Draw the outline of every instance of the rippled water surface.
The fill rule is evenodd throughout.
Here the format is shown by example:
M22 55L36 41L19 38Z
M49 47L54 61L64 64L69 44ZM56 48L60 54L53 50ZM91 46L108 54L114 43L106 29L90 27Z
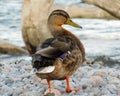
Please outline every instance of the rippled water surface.
M83 27L83 29L79 29L68 26L62 26L64 27L72 32L81 39L81 40L85 46L86 51L86 55L87 57L92 56L107 55L115 59L120 59L120 21L118 20L112 20L94 19L80 19L76 18L78 19L72 19ZM1 39L11 43L15 44L19 46L24 46L24 44L21 33L21 14L22 0L0 0L0 41ZM69 5L73 3L79 2L78 0L74 1L75 0L70 0L72 1L68 4L67 2L67 5ZM63 4L63 2L58 2L61 0L56 0L55 4L56 3L59 4ZM63 1L66 2L66 1L67 0Z

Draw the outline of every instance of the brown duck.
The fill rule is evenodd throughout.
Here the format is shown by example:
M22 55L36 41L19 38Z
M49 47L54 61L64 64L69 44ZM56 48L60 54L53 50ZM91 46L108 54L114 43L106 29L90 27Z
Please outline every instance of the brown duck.
M65 11L61 10L54 10L50 15L48 19L48 27L53 36L53 38L50 38L46 40L42 43L38 49L38 50L32 57L32 61L33 67L37 69L37 71L36 75L41 78L43 79L47 79L48 84L50 93L51 91L50 79L51 80L62 80L66 79L66 92L72 92L70 91L75 90L70 87L69 80L69 76L71 76L80 66L84 61L85 59L85 52L84 47L80 40L73 34L62 27L63 24L67 24L76 27L80 28L82 27L72 21L69 16Z

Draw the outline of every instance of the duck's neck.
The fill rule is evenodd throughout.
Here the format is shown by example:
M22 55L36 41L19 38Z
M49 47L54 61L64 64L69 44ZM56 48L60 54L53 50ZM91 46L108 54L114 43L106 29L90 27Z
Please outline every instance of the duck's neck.
M54 37L67 35L70 36L72 37L70 38L72 38L76 41L78 46L81 51L83 59L84 62L85 58L85 50L83 45L81 41L73 34L60 26L55 26L57 27L50 25L49 28L51 32Z
M64 29L60 26L56 26L50 25L48 26L51 33L54 37L65 35L64 34L65 29Z
M70 36L74 38L77 38L78 39L76 36L67 30L63 28L60 26L54 26L50 25L49 28L51 33L54 37L66 35Z

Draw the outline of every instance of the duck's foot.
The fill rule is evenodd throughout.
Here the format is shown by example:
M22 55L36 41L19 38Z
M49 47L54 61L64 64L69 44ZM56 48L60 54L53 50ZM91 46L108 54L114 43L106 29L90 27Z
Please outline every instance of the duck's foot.
M51 87L50 79L49 81L47 78L47 84L48 82L49 89L45 91L45 96L57 96L61 95L61 92L58 90Z
M61 95L61 92L59 90L51 88L52 89L47 89L45 92L45 96L57 96Z
M53 93L48 93L43 96L55 96L55 94Z
M75 91L76 92L77 91L81 91L83 89L81 88L70 88L66 89L66 92L69 93Z
M80 91L83 89L81 88L72 88L70 89L66 89L65 91L61 91L61 94L63 94L67 92L67 93Z
M69 92L75 91L79 91L83 89L81 88L71 88L70 86L69 79L69 75L67 75L66 78L66 86L67 84L66 88L66 92L71 93Z

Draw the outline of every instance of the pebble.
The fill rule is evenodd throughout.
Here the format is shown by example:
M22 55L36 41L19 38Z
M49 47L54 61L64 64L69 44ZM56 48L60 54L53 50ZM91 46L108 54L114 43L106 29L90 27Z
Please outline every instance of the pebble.
M42 84L48 85L47 84L47 80L45 79L43 79L39 82ZM38 77L38 79L39 79L39 78Z
M61 96L61 92L57 89L52 89L52 92L51 90L52 93L49 93L49 89L47 89L44 94L46 96Z
M57 80L51 81L51 84L55 90L56 93L51 95L47 94L49 96L54 96L52 95L59 96L100 96L120 96L120 71L118 67L120 66L116 65L114 66L116 67L111 67L105 66L102 64L98 65L100 64L96 62L91 66L85 65L80 67L76 72L75 74L71 76L70 81L71 87L74 88L82 88L82 90L77 92L65 93L62 94L61 91L65 91L66 85L66 81L64 80ZM45 79L41 79L36 76L32 71L32 68L30 60L26 60L23 59L19 60L15 61L17 62L11 62L7 65L8 64L3 64L1 63L2 66L0 66L0 96L44 96L48 91L48 87L47 83Z
M96 83L94 84L98 84L103 81L102 77L98 76L91 76L90 79Z

